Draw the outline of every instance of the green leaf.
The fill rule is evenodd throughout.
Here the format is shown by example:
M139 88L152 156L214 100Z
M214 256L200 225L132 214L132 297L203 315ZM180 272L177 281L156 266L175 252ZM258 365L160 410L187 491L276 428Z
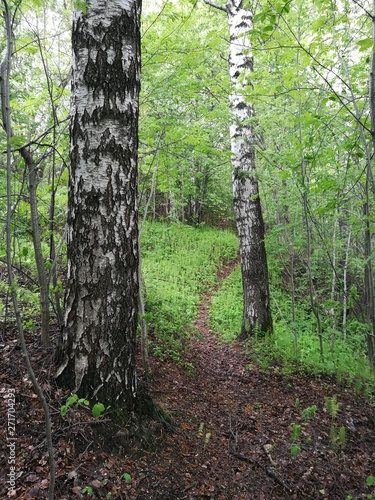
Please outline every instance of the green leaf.
M262 33L261 32L259 29L252 29L248 31L247 30L246 35L252 36L250 35L258 36Z
M369 486L374 486L375 484L375 476L371 475L369 476L368 476L366 480L366 484Z
M25 137L23 136L18 136L14 135L16 136L12 136L9 141L10 145L12 148L16 148L20 147L26 143L27 142Z
M274 7L278 14L281 14L285 12L285 13L289 13L290 10L290 6L289 2L285 2L287 3L277 3Z
M94 405L92 409L92 415L96 418L100 417L101 415L105 410L105 406L101 403L98 403Z
M256 14L253 19L253 23L255 24L259 21L264 21L266 17L265 13L263 12L259 12L261 13Z
M23 50L28 53L32 55L34 55L39 52L39 48L35 45L26 45Z
M74 5L74 9L78 11L82 11L83 14L86 14L88 2L84 0L74 0L73 5Z
M292 457L296 457L301 450L300 446L299 445L294 443L295 444L292 444L290 449Z
M121 477L127 482L130 482L132 479L131 475L127 473L123 473Z
M297 424L292 423L291 425L292 427L292 439L298 439L300 437L301 431L301 426Z
M67 398L66 403L66 404L68 407L73 405L78 399L78 398L77 394L73 394L73 395Z
M66 415L68 408L66 405L62 405L60 409L60 414L62 417Z
M361 52L366 50L373 46L373 42L372 38L367 38L359 41L356 43L360 46L360 50Z

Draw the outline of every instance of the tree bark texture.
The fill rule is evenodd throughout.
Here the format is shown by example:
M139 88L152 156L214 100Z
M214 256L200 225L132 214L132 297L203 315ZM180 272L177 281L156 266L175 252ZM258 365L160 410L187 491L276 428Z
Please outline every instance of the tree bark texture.
M247 102L244 89L252 84L248 79L253 69L253 58L251 54L251 44L246 34L252 27L252 13L243 7L243 0L228 0L226 7L229 22L230 38L230 77L233 89L230 99L233 120L230 130L233 170L233 187L235 216L240 245L244 306L241 336L246 337L254 334L256 330L264 333L272 331L272 320L270 306L267 259L264 240L265 232L256 173L255 142L253 127L249 121L254 114L253 106Z
M137 180L138 117L140 80L140 0L89 0L85 12L75 12L72 41L73 47L72 114L71 119L71 165L68 208L68 269L64 327L58 351L58 365L57 378L60 383L92 401L99 401L116 409L123 409L127 414L134 409L136 395L135 340L138 317L138 260Z

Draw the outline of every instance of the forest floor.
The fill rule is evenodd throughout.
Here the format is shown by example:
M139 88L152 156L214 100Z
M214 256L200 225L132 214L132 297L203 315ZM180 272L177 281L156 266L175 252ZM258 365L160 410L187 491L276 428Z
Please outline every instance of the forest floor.
M149 424L149 429L141 444L129 446L130 438L123 429L116 428L108 419L94 419L86 408L80 407L61 417L60 409L69 394L56 387L53 377L52 353L41 349L37 336L28 335L28 346L31 358L51 410L55 456L57 465L55 498L59 500L91 497L97 499L113 498L141 500L158 499L274 500L281 499L366 499L375 498L375 440L375 411L373 403L350 387L339 385L332 379L298 375L283 376L277 363L272 362L264 371L253 361L251 350L243 343L223 344L206 323L212 290L203 298L195 325L197 331L180 364L151 357L153 380L147 386L153 398L173 418L173 429L154 422ZM0 444L0 498L47 498L48 484L48 464L43 413L26 372L18 345L16 333L7 329L3 334L1 349L2 367L0 379L2 433ZM16 412L15 439L9 440L10 426L7 433L7 411L12 403L14 389ZM220 280L229 274L231 267L225 265L219 274ZM15 473L15 491L10 494L10 481Z

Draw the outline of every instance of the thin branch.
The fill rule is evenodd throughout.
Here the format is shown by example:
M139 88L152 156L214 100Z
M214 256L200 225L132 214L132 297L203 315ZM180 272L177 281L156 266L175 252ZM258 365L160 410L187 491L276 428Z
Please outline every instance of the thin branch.
M352 0L355 4L359 6L372 20L373 16L370 11L369 11L362 5L356 0Z
M226 14L227 12L227 10L225 6L222 6L215 3L210 0L204 0L205 3L210 6L216 9L224 11Z
M326 77L320 72L316 66L312 66L312 69L319 75L321 79L323 79L333 93L337 98L341 104L361 127L369 133L371 134L371 130L362 122L361 117L351 110L348 106L344 101L340 94L338 94L332 85ZM351 101L354 105L356 101ZM350 87L349 90L351 90Z
M10 141L13 134L10 121L10 64L12 56L13 40L11 18L8 4L6 0L2 0L4 11L3 13L6 33L6 52L3 60L1 64L1 76L0 80L1 90L1 109L3 122L6 134L7 146L6 153L7 175L7 209L6 232L6 247L8 278L10 287L16 321L21 347L22 353L33 388L39 399L43 408L45 419L45 425L49 462L49 468L50 480L48 496L49 500L53 500L54 496L55 474L55 465L51 423L49 410L43 390L39 384L31 363L26 344L25 339L21 315L18 303L17 289L14 278L11 257L11 242L12 238L11 227L11 216L12 212L11 199L11 152Z
M11 148L12 153L21 151L22 149L27 148L35 144L37 145L41 145L46 146L45 144L41 144L40 141L52 131L54 127L54 125L52 125L40 134L39 136L20 146ZM70 117L71 116L67 116L66 118L59 120L59 124L69 121ZM3 123L3 127L5 130L5 126ZM4 154L7 151L3 151ZM50 147L49 143L47 146Z

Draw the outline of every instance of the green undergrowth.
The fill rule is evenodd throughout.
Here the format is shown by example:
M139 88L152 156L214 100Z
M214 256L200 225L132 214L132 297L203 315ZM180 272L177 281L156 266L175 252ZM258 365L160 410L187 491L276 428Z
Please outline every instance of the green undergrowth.
M206 289L215 282L218 268L223 260L234 260L238 253L238 239L232 232L204 227L195 227L174 223L153 222L146 224L142 236L141 244L142 254L142 271L145 282L145 299L146 319L149 326L151 347L154 353L162 358L169 357L176 361L180 360L182 351L192 329L192 324L196 316L200 298Z
M242 314L242 297L241 270L238 264L235 269L223 283L217 292L212 296L210 315L210 323L214 330L219 333L224 342L230 342L236 339L241 330Z
M346 341L343 340L343 333L326 325L323 334L323 356L321 355L319 339L316 333L314 318L306 314L306 305L302 302L298 305L295 314L295 322L289 321L284 317L288 314L289 304L283 304L280 298L282 294L277 290L273 290L271 294L274 310L274 331L273 335L264 339L252 339L248 342L249 352L254 362L266 370L271 369L275 362L279 365L276 369L281 371L285 376L296 372L310 374L317 376L328 375L333 375L340 381L348 381L360 388L372 386L374 379L371 371L366 353L366 330L365 325L353 319L346 326ZM212 326L221 337L224 342L232 342L237 336L241 329L242 307L242 288L240 267L238 265L212 298L210 314L210 321ZM278 299L276 305L275 295Z

